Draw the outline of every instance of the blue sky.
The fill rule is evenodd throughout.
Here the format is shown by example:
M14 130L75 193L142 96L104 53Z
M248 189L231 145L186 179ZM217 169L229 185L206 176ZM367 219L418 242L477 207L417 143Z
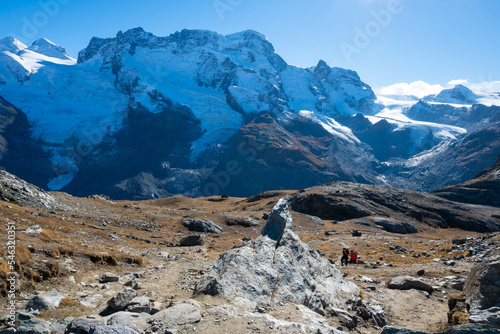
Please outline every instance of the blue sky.
M78 51L87 45L91 37L114 37L119 30L125 30L139 26L159 36L165 36L182 29L207 29L227 34L249 29L256 30L266 35L277 51L288 63L304 67L313 66L322 58L330 65L356 70L364 81L376 89L398 83L409 83L421 80L429 84L445 86L452 80L466 80L470 84L500 80L500 67L498 62L500 51L500 1L494 0L269 0L104 0L0 0L0 37L12 35L28 45L38 38L44 37L66 48L69 55L77 57Z

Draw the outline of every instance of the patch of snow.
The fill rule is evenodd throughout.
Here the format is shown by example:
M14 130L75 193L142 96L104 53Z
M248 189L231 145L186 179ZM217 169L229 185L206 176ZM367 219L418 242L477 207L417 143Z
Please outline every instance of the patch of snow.
M341 125L333 119L329 117L323 115L315 114L314 112L305 110L300 110L299 115L308 119L316 123L321 125L324 129L334 136L342 139L346 141L359 144L360 140L353 134L351 129L347 127Z

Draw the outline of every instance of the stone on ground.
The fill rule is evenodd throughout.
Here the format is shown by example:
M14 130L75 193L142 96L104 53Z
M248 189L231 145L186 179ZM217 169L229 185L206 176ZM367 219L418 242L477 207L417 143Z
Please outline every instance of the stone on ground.
M182 221L182 225L186 227L191 231L207 233L216 233L218 234L223 232L223 229L212 221L213 220L203 219L197 219L191 216L185 216Z
M412 277L408 276L398 276L391 279L388 283L388 288L393 289L402 290L406 290L413 289L422 290L427 292L432 293L434 290L432 286L424 282Z
M155 320L163 322L166 326L177 324L176 325L198 323L201 319L201 314L199 310L194 306L190 304L186 303L181 303L168 308L161 311L153 315L150 319Z

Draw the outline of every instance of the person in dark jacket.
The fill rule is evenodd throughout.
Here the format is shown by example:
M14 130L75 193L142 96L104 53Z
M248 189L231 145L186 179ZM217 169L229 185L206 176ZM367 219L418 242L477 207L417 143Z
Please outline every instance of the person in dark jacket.
M348 265L349 255L349 250L347 248L343 248L342 252L341 265L346 265L346 266Z

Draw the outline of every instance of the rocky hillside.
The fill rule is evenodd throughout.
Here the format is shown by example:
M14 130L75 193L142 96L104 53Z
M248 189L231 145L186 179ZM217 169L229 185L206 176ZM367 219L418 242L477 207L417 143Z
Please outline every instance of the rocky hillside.
M433 194L451 200L459 202L468 203L488 205L500 207L500 155L497 162L492 166L479 174L471 180L458 184L446 187L433 192Z
M301 191L291 198L290 204L294 211L334 220L346 220L359 219L362 224L386 229L392 232L404 234L417 232L420 227L459 228L465 230L484 232L500 231L500 224L499 217L493 214L495 210L480 206L475 207L450 201L433 195L405 190L351 183L336 182L330 184L309 188Z
M500 235L492 231L499 226L500 208L461 204L426 194L343 182L297 191L271 191L247 198L216 196L192 199L180 196L148 201L116 201L101 195L79 198L56 192L45 192L5 172L1 184L0 216L16 233L15 271L18 275L18 288L14 288L16 311L13 318L7 316L0 318L0 328L14 325L20 333L188 333L196 332L212 334L234 331L241 333L350 333L405 333L411 330L430 332L476 331L494 326L499 313L491 304L496 292ZM340 255L343 247L356 250L359 255L358 264L340 266ZM0 277L7 282L9 256L4 250L0 254ZM11 288L6 282L0 286L1 302L9 303ZM477 221L469 227L490 232L483 234L456 228L473 218ZM8 233L0 235L1 244L8 244ZM468 274L479 261L481 267Z

